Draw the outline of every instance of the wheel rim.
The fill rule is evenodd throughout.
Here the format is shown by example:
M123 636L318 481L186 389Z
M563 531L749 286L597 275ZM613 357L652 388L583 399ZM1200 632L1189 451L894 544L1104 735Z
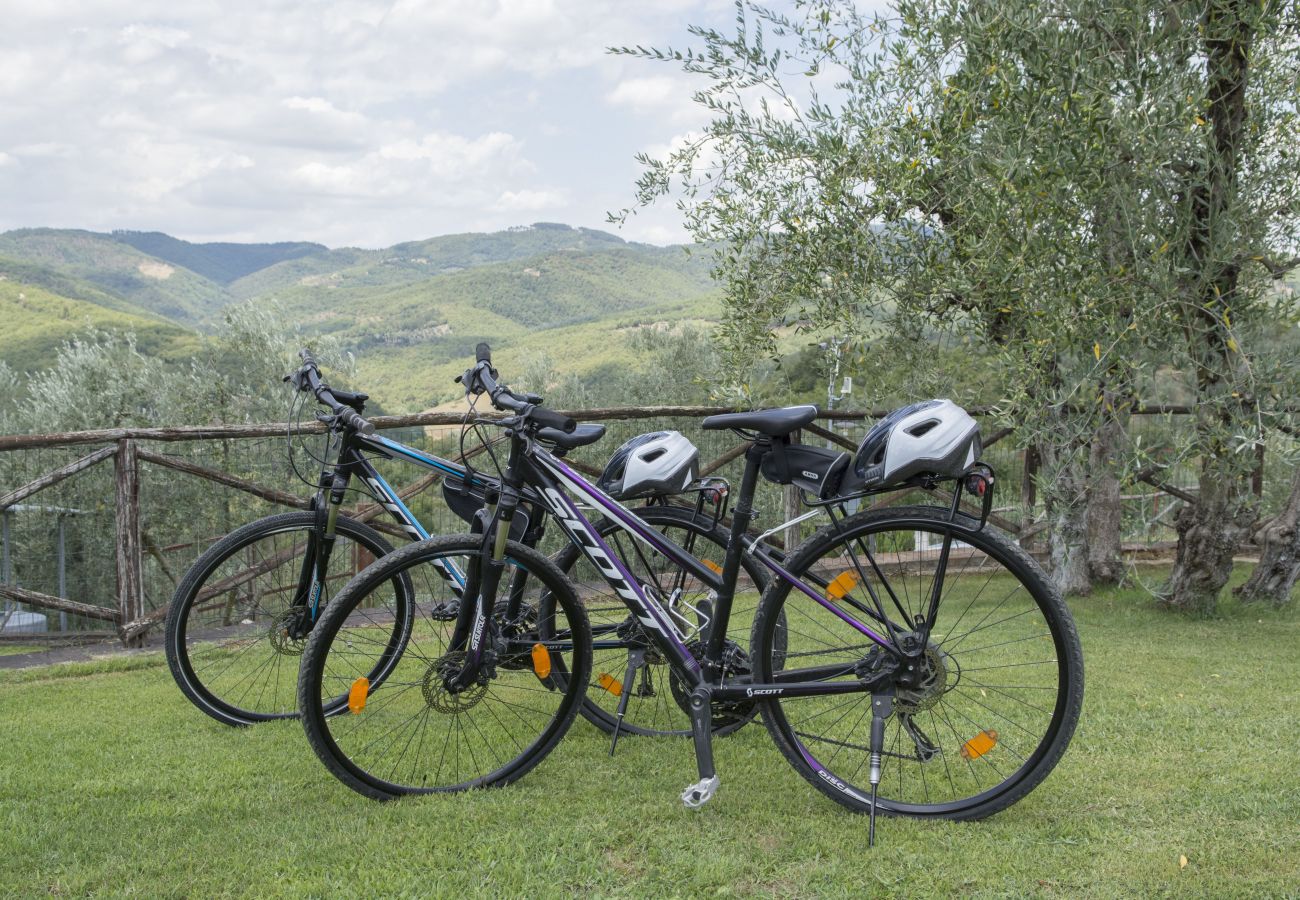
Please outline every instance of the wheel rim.
M456 598L450 582L433 568L436 559L466 572L469 560L463 549L423 553L402 566L414 594L413 622L402 654L381 687L369 691L357 684L381 649L384 623L391 614L397 582L391 578L359 597L346 593L318 627L319 652L309 649L309 678L332 754L352 776L374 789L391 794L457 790L505 781L530 764L541 748L567 720L577 692L556 689L553 676L541 676L529 650L542 640L560 644L572 628L561 602L558 613L538 624L536 614L519 616L509 643L501 641L502 617L495 614L490 629L498 656L492 675L461 689L449 684L464 664L464 651L452 645L457 623L442 612L444 603ZM543 654L554 671L584 671L574 653L587 653L569 643ZM525 603L534 610L547 585L531 575L525 580ZM329 704L339 704L338 715L328 716ZM502 579L502 594L506 594L509 579Z
M310 528L300 523L287 523L282 527L254 534L248 541L216 561L202 579L197 595L190 603L175 639L183 676L202 699L224 715L248 721L296 717L298 670L310 616L297 594L302 565L309 543ZM372 552L340 532L336 538L319 604L322 610L336 590L373 558Z
M1024 584L991 543L976 535L950 548L935 624L908 687L900 687L886 728L879 793L881 808L910 815L952 815L989 802L1028 778L1061 729L1068 697L1068 664L1062 627L1045 604L1044 585ZM939 570L944 526L924 519L904 524L882 523L833 548L806 571L805 580L815 577L836 596L833 603L883 633L853 601L873 610L868 585L880 596L892 621L902 630L925 610ZM868 775L871 694L861 693L773 702L773 723L833 797L837 791L860 805L870 791ZM855 679L854 668L877 652L869 640L809 598L791 589L784 599L789 648L774 657L764 634L764 678L777 670L844 663L843 679Z

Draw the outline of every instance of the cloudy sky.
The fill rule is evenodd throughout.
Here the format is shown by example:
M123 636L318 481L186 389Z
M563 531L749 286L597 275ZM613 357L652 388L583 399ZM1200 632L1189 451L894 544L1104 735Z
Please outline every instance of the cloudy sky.
M606 229L605 212L632 204L637 152L661 150L703 122L690 100L690 82L671 66L606 55L607 45L685 45L687 24L724 24L735 15L730 0L372 0L178 2L174 0L0 0L0 230L32 226L157 230L195 241L316 240L332 246L374 247L458 231L482 231L545 220ZM627 239L666 243L685 239L676 210L668 203L635 217L620 233Z

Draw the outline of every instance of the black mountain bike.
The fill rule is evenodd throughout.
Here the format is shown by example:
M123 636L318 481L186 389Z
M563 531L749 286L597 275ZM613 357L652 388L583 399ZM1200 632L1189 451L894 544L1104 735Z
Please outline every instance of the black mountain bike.
M336 588L376 559L394 552L392 544L374 528L339 513L346 494L356 487L380 504L413 541L429 534L373 462L399 459L444 475L443 498L470 524L499 490L498 479L378 435L362 415L368 395L328 387L311 355L302 351L303 366L288 378L299 393L312 396L330 412L322 416L332 434L310 510L272 515L240 527L210 547L181 578L166 620L165 647L172 675L189 701L214 719L235 726L297 716L296 678L304 642ZM649 643L621 603L577 554L567 550L556 563L581 586L582 602L594 622L596 676L581 707L584 716L617 738L620 733L651 735L689 733L689 724L671 699L665 661L644 650ZM725 502L726 482L715 478L673 498L679 501L695 497L692 507L670 505L666 496L653 497L639 510L644 520L661 534L708 559L721 559L728 537L718 520L725 509L714 502L711 515L705 501ZM708 587L658 554L643 551L632 562L642 582L653 585L684 620L698 620L697 609L708 608ZM393 600L385 624L384 649L365 676L377 687L392 669L406 643L415 612L414 587L407 575L392 584ZM454 620L464 579L464 567L449 559L433 567L444 587L440 608L425 611L431 616ZM547 514L526 491L511 535L534 548L544 537ZM570 432L542 429L536 436L558 455L601 439L605 427L585 424ZM752 560L746 560L747 609L740 627L750 622L767 574ZM602 532L619 541L607 522Z
M745 540L759 473L777 482L824 481L841 460L789 442L789 433L813 420L814 406L713 416L702 427L737 431L751 441L720 574L584 480L537 439L542 430L573 424L498 383L486 345L480 345L477 364L462 377L472 393L485 392L510 418L497 423L510 434L509 460L488 527L480 533L436 538L403 548L360 573L331 603L306 643L298 686L302 722L316 754L343 783L372 798L509 783L532 768L554 747L575 716L591 667L590 627L573 585L555 565L509 536L524 496L538 497L623 602L669 671L669 689L689 713L700 778L681 794L685 805L696 808L713 797L719 784L710 743L716 724L762 710L765 723L786 759L816 788L853 811L874 812L958 819L985 817L1017 801L1044 779L1061 757L1074 730L1082 702L1083 668L1078 636L1062 598L1030 557L986 523L991 508L993 471L978 463L956 480L923 475L870 492L821 498L832 520L782 561ZM633 577L626 560L584 515L583 507L598 511L628 538L690 572L714 592L707 626L693 637L657 592ZM436 607L443 587L433 571L450 560L465 570L464 600L454 623L418 615L401 660L380 686L367 679L383 652L383 623L405 578L415 586L417 611ZM760 601L747 648L730 636L728 624L745 550L774 575ZM954 485L949 507L891 507L844 515L844 503L868 494L945 481ZM970 494L983 502L977 515L962 512L961 501ZM515 592L519 573L527 573L528 592ZM335 715L344 696L348 712Z

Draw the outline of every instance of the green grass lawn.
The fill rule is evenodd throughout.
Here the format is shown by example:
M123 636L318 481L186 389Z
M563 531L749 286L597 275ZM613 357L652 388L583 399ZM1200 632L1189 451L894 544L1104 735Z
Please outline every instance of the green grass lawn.
M1082 720L1071 749L1053 775L1028 798L983 823L957 824L884 820L875 851L866 849L866 819L847 813L815 791L784 762L761 726L752 726L716 745L722 788L713 802L699 813L682 809L677 794L695 778L688 741L625 739L610 759L605 736L580 719L556 752L521 782L501 790L379 804L355 794L329 776L307 746L296 721L235 730L218 725L189 706L172 683L161 654L0 673L0 825L6 835L0 861L0 894L273 895L594 894L963 895L1279 895L1300 893L1300 777L1295 737L1300 733L1300 613L1227 606L1217 620L1189 620L1155 611L1145 593L1128 589L1073 602L1086 653L1088 687Z
M0 656L18 655L41 651L40 650L45 649L39 645L33 645L10 643L0 643Z

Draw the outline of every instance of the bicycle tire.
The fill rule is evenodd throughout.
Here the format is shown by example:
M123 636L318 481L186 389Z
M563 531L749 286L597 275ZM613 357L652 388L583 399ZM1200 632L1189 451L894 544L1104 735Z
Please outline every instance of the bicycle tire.
M926 606L937 579L925 581L924 570L939 554L917 535L949 536L962 544L950 552L930 641L920 660L923 687L899 691L886 728L878 810L881 814L964 820L984 818L1017 802L1045 779L1064 753L1081 714L1084 663L1077 632L1061 594L1030 556L994 528L977 529L974 520L931 507L904 507L858 513L813 535L793 554L788 571L806 582L848 588L844 595L863 603L869 583L881 598L897 596L900 624L906 611ZM782 754L801 775L830 798L856 812L868 812L870 789L861 777L868 755L871 695L865 692L801 699L777 697L763 700L763 719ZM782 578L771 583L755 619L752 643L757 682L768 683L796 657L814 657L812 665L845 665L844 677L857 677L862 670L852 668L863 646L836 646L842 634L859 645L875 646ZM785 611L788 649L774 654L771 635L774 614ZM844 606L845 600L826 593L827 604ZM974 647L964 641L982 631ZM911 586L912 573L917 573L915 600ZM1009 676L1024 684L1004 683Z
M626 641L622 647L593 651L592 680L579 713L603 732L655 737L691 734L684 694L673 689L669 665L654 649L648 650L649 663L635 671L636 686L625 684L628 656L634 646L643 646L649 642L624 604L587 562L586 578L576 579L573 572L585 558L578 547L570 543L553 557L560 569L580 586L580 596L592 624L593 640L600 640L600 632L613 626L637 632L635 641ZM684 548L720 568L730 536L729 530L709 517L682 507L657 504L635 509L637 516ZM640 580L660 581L646 574L660 560L665 566L656 573L665 574L669 568L685 577L663 557L629 538L608 518L596 524L601 538L618 543L613 549ZM758 600L767 584L767 571L747 554L742 557L742 575L748 577L756 594L752 603L738 597L733 603L728 632L738 649L745 650ZM725 736L746 725L758 713L756 704L741 704L715 715L714 735ZM696 605L708 595L703 585L693 579L678 586L684 596ZM623 690L631 691L624 720L619 724L615 713ZM687 537L708 541L711 549L704 555L692 543L669 532L684 532Z
M526 574L528 588L554 594L559 614L552 620L537 619L509 641L502 638L504 625L494 617L491 629L496 662L483 681L459 693L448 689L445 674L463 663L463 652L450 646L456 623L430 614L447 588L445 578L430 573L434 560L453 559L467 572L469 558L481 552L483 536L452 534L413 544L377 561L349 582L328 606L310 635L302 659L298 688L301 719L311 747L333 775L353 790L373 799L386 800L407 794L450 792L508 784L530 771L555 747L575 718L591 663L590 633L585 615L565 575L537 551L512 541L505 546L508 561ZM417 615L401 659L380 690L366 690L355 675L367 668L367 617L357 610L384 609L383 587L404 576L415 585ZM349 685L362 700L332 713L328 701ZM550 683L549 667L561 663L575 679L560 685ZM539 671L536 647L547 640L543 652L548 673ZM532 738L519 739L517 720ZM492 765L485 771L480 758Z
M264 607L260 598L275 594L281 598L293 595L287 585L297 583L309 541L318 524L314 512L290 512L258 519L230 533L207 549L182 577L174 594L166 620L164 644L171 675L187 699L211 718L234 727L297 716L297 660L284 672L283 659L300 654L302 642L271 634L289 605ZM394 547L377 531L347 516L336 518L336 543L326 584L347 574L340 565L348 558L347 541L376 559L392 552ZM223 610L223 620L239 606L238 592L256 600L255 608L246 606L240 621L213 621L197 614L209 611L198 607L201 602L223 596L230 610ZM230 647L253 636L253 640L225 668L217 669ZM267 590L256 586L264 574L279 582ZM382 681L384 669L396 660L386 659L373 675ZM235 559L238 554L260 557L257 563ZM265 675L254 704L248 699ZM214 658L200 662L195 654L208 654ZM260 547L269 540L272 549L268 552ZM356 559L350 565L354 572L362 560ZM231 569L243 566L243 573L232 574Z

